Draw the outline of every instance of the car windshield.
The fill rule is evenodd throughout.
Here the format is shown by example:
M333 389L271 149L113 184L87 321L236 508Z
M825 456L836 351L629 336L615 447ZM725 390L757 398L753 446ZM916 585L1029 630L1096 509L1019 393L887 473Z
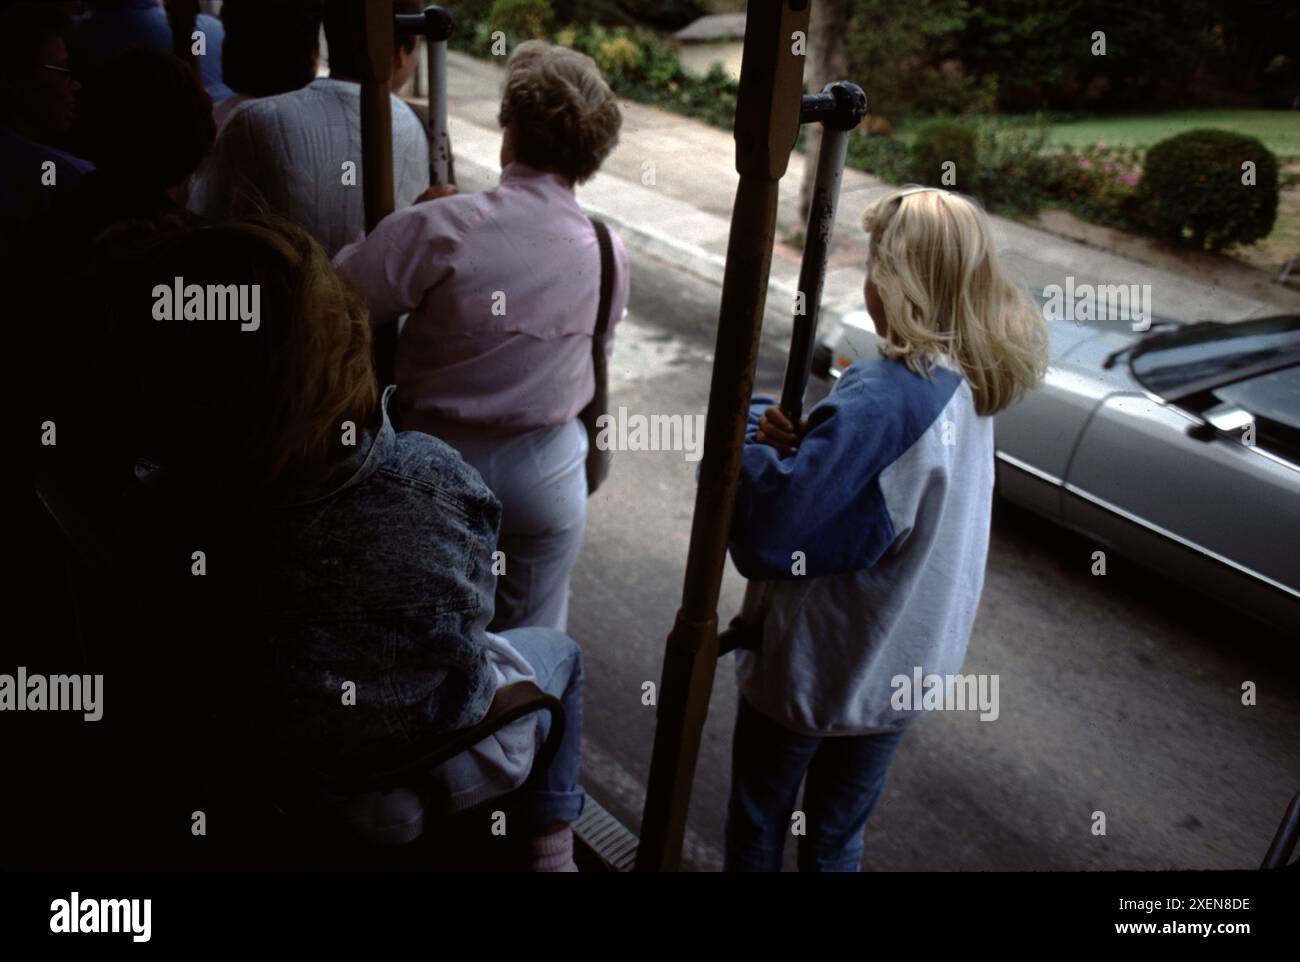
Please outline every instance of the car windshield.
M1233 382L1235 373L1245 373L1260 366L1293 358L1300 360L1300 316L1291 315L1238 323L1196 325L1176 331L1153 334L1132 353L1131 365L1134 375L1145 388L1161 396L1179 395L1194 386Z

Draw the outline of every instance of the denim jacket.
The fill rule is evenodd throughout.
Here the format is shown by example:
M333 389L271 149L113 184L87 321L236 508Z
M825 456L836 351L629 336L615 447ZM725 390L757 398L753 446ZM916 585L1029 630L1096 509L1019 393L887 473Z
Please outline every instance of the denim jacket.
M267 633L264 641L279 692L270 721L281 744L315 755L363 765L368 758L400 754L402 749L478 722L488 710L497 686L487 656L486 626L492 617L495 579L491 566L502 512L499 501L452 447L426 434L394 431L387 413L392 386L384 392L382 426L359 440L355 472L337 489L277 512L269 543L274 547L259 600ZM344 695L347 682L355 683L355 705Z

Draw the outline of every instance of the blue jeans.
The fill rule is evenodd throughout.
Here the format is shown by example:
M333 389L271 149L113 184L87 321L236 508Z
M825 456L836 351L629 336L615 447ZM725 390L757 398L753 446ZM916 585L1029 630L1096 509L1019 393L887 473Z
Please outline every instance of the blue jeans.
M560 699L565 710L565 728L556 753L549 765L542 769L534 768L521 790L523 798L521 815L528 823L537 826L576 821L583 809L585 795L578 781L580 758L582 719L582 695L584 680L581 649L576 642L561 632L550 628L527 627L508 630L500 633L536 671L538 688ZM543 741L549 732L551 721L550 712L538 712L538 725Z
M726 823L725 871L781 871L784 842L795 824L792 820L799 787L807 775L803 801L804 831L799 843L798 862L800 872L854 872L860 869L865 824L882 791L887 772L903 732L854 736L811 736L793 732L758 712L741 695L733 742L732 783Z

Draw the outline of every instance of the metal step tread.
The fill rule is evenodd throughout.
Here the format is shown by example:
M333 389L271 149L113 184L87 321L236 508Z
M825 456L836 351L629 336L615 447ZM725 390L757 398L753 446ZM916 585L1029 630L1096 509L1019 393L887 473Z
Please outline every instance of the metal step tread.
M576 846L582 851L574 853L589 856L585 860L590 864L594 863L598 871L629 872L633 870L639 838L587 793L582 815L572 826ZM578 858L579 866L585 859Z

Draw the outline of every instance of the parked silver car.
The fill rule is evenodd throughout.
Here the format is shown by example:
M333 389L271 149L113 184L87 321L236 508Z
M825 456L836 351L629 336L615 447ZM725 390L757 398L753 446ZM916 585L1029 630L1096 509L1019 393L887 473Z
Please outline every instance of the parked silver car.
M1282 316L1236 323L1156 321L1146 333L1136 334L1122 321L1081 322L1049 319L1052 363L1044 385L995 418L997 490L1000 496L1277 627L1300 636L1300 316ZM865 310L845 315L816 350L807 405L824 396L847 365L875 353L879 339Z

